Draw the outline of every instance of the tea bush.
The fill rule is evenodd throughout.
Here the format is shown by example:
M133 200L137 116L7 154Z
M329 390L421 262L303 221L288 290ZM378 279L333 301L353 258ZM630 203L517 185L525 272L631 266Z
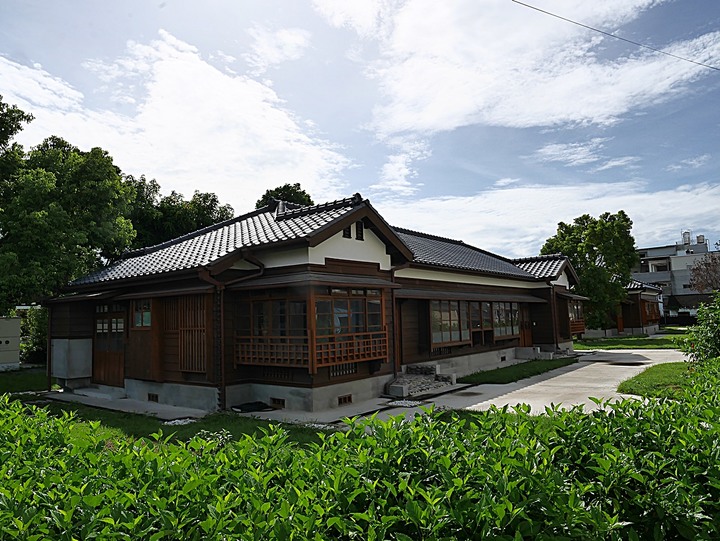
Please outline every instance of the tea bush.
M685 336L678 340L679 347L688 357L691 362L698 364L714 358L720 357L720 291L715 291L712 303L706 304L700 304L697 314L697 324L689 328Z
M719 439L720 399L717 395L720 359L697 367L693 389L677 401L624 401L590 414L579 408L566 411L550 407L542 417L531 416L528 407L494 409L469 419L431 412L414 418L350 420L346 431L322 435L319 443L300 445L290 442L282 428L271 428L261 437L246 436L234 441L224 433L204 433L187 442L174 444L158 433L152 440L105 439L91 430L78 434L69 415L54 419L45 411L0 397L0 539L244 539L436 540L495 539L720 539L720 456Z

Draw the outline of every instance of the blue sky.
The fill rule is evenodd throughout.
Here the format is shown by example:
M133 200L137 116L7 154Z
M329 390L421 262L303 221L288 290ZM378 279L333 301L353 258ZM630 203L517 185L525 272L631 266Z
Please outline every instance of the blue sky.
M633 234L639 246L675 243L685 228L706 236L713 245L720 237L720 72L676 59L576 26L507 0L439 2L426 0L274 1L95 1L4 0L0 9L0 95L37 117L17 139L29 148L51 134L61 136L83 149L101 145L125 173L157 179L166 194L175 189L188 197L196 190L215 192L239 214L250 210L266 189L297 181L319 202L361 193L394 225L459 239L509 257L534 256L559 223L581 215L625 210L634 222ZM536 0L528 4L676 55L720 67L720 3L715 0Z

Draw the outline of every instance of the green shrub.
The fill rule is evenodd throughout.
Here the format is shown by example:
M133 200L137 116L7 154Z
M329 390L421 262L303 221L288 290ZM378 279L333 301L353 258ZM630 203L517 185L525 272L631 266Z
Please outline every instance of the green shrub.
M685 337L678 340L679 347L688 357L689 361L698 364L714 358L720 357L720 292L715 292L713 301L709 304L701 304L698 309L697 320L697 325L689 327Z
M29 364L45 364L47 359L47 343L48 309L39 307L33 307L26 311L21 321L21 333L20 356L21 362Z
M319 442L301 446L289 441L286 431L272 426L261 435L231 439L226 432L202 433L187 442L172 444L159 433L151 439L107 439L96 430L75 431L73 417L52 418L47 411L0 399L0 539L303 539L433 540L502 539L720 539L720 405L720 359L697 366L691 390L674 401L604 403L601 410L589 414L579 407L567 411L549 407L542 417L531 416L529 407L494 409L471 416L429 412L411 419L356 419L347 422L347 430L321 435Z

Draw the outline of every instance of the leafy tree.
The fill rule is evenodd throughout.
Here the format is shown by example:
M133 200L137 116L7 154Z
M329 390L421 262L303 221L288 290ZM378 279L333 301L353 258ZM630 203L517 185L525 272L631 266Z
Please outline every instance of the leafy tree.
M690 285L692 289L702 292L707 291L720 291L720 253L714 253L712 252L707 254L700 260L696 262L691 269L691 276ZM717 250L720 250L720 241L715 244Z
M12 115L0 115L0 132L8 137L0 153L0 277L0 313L17 304L35 302L55 293L67 282L98 267L102 263L118 256L130 243L134 235L132 224L125 217L132 192L122 181L119 170L108 153L97 147L85 153L59 137L50 137L28 153L9 141L31 117L20 113L14 108L1 104L0 111L15 110Z
M263 196L256 202L255 208L258 209L268 204L273 199L296 203L304 205L314 205L314 203L310 196L306 191L302 189L299 183L290 184L288 183L271 190L267 190Z
M22 337L20 345L20 358L22 363L43 364L46 362L47 354L47 344L48 312L47 308L34 306L27 310L24 314L21 320L21 333Z
M548 239L541 250L542 254L562 253L567 256L578 274L579 280L576 292L591 299L586 304L586 321L589 328L606 328L612 324L611 314L615 314L619 305L626 295L626 285L631 281L631 270L637 261L634 239L631 234L632 222L625 212L621 210L615 214L604 213L598 219L586 214L575 218L572 224L559 222L556 235Z
M697 315L697 325L691 326L686 334L679 342L681 349L692 363L701 364L707 363L713 359L720 359L720 291L716 291L712 303L699 305Z
M23 124L28 123L33 120L33 116L21 110L14 105L9 105L4 102L1 94L0 97L0 152L6 152L10 146L10 142L22 129Z
M124 180L133 190L135 195L129 218L138 232L133 247L151 246L234 217L231 205L221 205L216 194L196 191L188 202L181 194L174 191L169 195L164 197L160 196L160 185L153 179L148 181L143 175L138 179L128 175Z

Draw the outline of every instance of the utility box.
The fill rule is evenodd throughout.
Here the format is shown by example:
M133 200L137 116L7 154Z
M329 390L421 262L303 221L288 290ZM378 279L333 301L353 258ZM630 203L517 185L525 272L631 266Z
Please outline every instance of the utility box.
M21 318L17 317L4 317L0 319L0 371L9 370L14 370L19 368L20 358L20 324Z

